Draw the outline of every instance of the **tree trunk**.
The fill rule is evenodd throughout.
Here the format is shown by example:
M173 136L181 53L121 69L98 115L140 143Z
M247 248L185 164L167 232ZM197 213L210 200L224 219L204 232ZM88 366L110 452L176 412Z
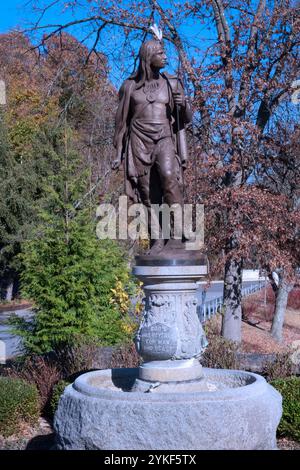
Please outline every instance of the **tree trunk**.
M286 308L287 307L288 295L293 287L293 285L287 282L285 278L284 273L278 273L279 280L277 288L275 294L275 311L272 323L271 332L272 337L278 342L282 342L282 333L283 327Z
M224 306L224 312L222 320L222 336L227 339L237 342L241 342L241 323L242 319L241 302L242 294L241 290L242 284L242 260L238 260L231 258L225 263L224 290L224 298L223 302Z
M9 302L12 301L13 297L14 283L13 281L9 281L9 282L6 288L6 293L5 300Z

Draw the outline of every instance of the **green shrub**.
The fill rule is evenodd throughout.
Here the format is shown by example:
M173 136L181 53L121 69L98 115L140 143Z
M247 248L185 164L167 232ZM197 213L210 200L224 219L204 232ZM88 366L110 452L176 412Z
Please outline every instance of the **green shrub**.
M237 343L227 340L220 335L219 328L219 322L217 316L205 323L205 331L208 342L208 345L201 359L201 364L205 367L213 368L230 369L239 369L239 361L237 357L238 345Z
M267 361L264 363L262 373L266 378L269 382L278 379L282 379L290 377L292 375L293 365L290 358L290 352L284 353L277 353L274 358L274 360Z
M46 357L35 355L31 355L22 358L22 360L14 361L6 371L5 375L10 376L8 377L21 379L36 386L39 394L40 405L43 412L45 411L52 393L53 386L62 378L60 364L56 364L48 358Z
M238 350L238 346L234 342L227 340L220 336L208 336L208 345L201 359L201 364L205 367L213 368L230 369L239 369L239 362L236 355Z
M135 285L129 275L129 269L125 254L114 240L97 240L94 226L78 216L70 222L68 244L63 238L61 227L57 230L48 228L41 238L28 242L24 245L22 259L23 263L22 282L24 296L33 300L35 304L35 314L30 321L18 318L13 319L15 334L22 335L27 352L38 354L45 353L53 349L55 343L59 342L76 343L78 336L89 339L96 338L100 345L107 346L124 343L132 338L136 327L134 319L122 311L114 296L114 289L121 280L129 296L133 294Z
M54 416L55 413L58 405L59 400L65 389L70 383L70 382L64 380L60 380L53 388L52 395L50 402L50 411L52 416Z
M55 356L55 361L59 366L62 373L62 378L67 379L75 374L82 373L95 367L95 361L97 357L97 354L100 348L98 338L89 338L78 336L74 336L73 340L68 342L60 342L54 345L53 349Z
M140 366L141 360L137 352L134 343L129 343L131 344L126 344L116 348L112 354L111 364L111 368L135 368Z
M39 416L39 399L38 392L35 386L27 383L23 380L6 377L0 377L0 433L5 437L16 433L24 422L33 425L37 423Z
M283 413L278 429L278 435L290 437L300 442L300 377L293 376L288 378L275 380L271 382L271 385L275 387L281 394L283 398Z

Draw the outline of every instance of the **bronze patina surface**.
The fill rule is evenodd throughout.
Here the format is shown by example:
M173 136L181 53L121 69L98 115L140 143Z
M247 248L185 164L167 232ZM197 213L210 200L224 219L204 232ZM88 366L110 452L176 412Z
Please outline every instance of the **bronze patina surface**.
M137 72L126 80L122 85L119 94L119 104L116 117L116 127L114 139L114 145L116 149L116 158L112 165L116 170L124 160L126 193L133 202L141 202L146 206L148 214L148 228L151 240L150 254L157 254L163 252L177 251L184 248L183 240L175 239L171 219L171 236L169 240L163 240L161 222L151 210L151 205L164 203L168 205L177 204L183 207L183 173L188 155L185 134L185 126L192 118L191 109L185 96L182 84L177 77L161 72L168 61L162 43L157 40L150 40L143 44L139 53L140 62ZM154 217L157 223L153 225ZM157 231L153 233L154 225ZM150 229L152 224L152 234Z

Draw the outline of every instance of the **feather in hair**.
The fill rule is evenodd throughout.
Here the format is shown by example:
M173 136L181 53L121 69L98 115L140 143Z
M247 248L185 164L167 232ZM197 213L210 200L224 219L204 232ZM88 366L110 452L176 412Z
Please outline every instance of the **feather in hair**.
M156 40L157 39L159 41L163 40L162 39L163 33L162 35L162 31L154 22L153 26L150 27L150 29L152 32Z

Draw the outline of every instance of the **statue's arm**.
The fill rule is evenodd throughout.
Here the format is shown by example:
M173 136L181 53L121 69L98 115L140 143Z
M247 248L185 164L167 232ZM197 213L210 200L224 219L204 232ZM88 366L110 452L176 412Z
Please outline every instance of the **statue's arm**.
M173 96L173 100L175 105L175 109L173 111L175 120L177 119L177 115L176 106L178 106L179 114L179 121L180 119L179 127L184 129L184 125L189 123L192 119L193 113L188 99L186 98L181 80L175 75L171 75L167 73L163 74L167 79L171 87L172 92Z
M183 86L180 80L177 76L170 76L166 74L167 79L168 79L171 86L173 97L174 106L173 111L173 116L175 120L176 143L178 155L179 155L182 163L182 166L185 167L185 163L188 158L188 151L186 138L185 131L185 124L191 122L192 118L192 111L188 100L185 96Z
M178 82L178 89L181 95L182 99L182 104L180 108L181 120L186 124L192 121L193 114L192 111L190 104L186 96L185 96L183 87L179 79Z
M131 85L131 81L127 80L122 84L119 93L119 103L116 115L115 126L115 133L114 135L113 144L117 151L117 157L121 159L123 148L123 139L127 129L127 120L129 111L130 93Z

